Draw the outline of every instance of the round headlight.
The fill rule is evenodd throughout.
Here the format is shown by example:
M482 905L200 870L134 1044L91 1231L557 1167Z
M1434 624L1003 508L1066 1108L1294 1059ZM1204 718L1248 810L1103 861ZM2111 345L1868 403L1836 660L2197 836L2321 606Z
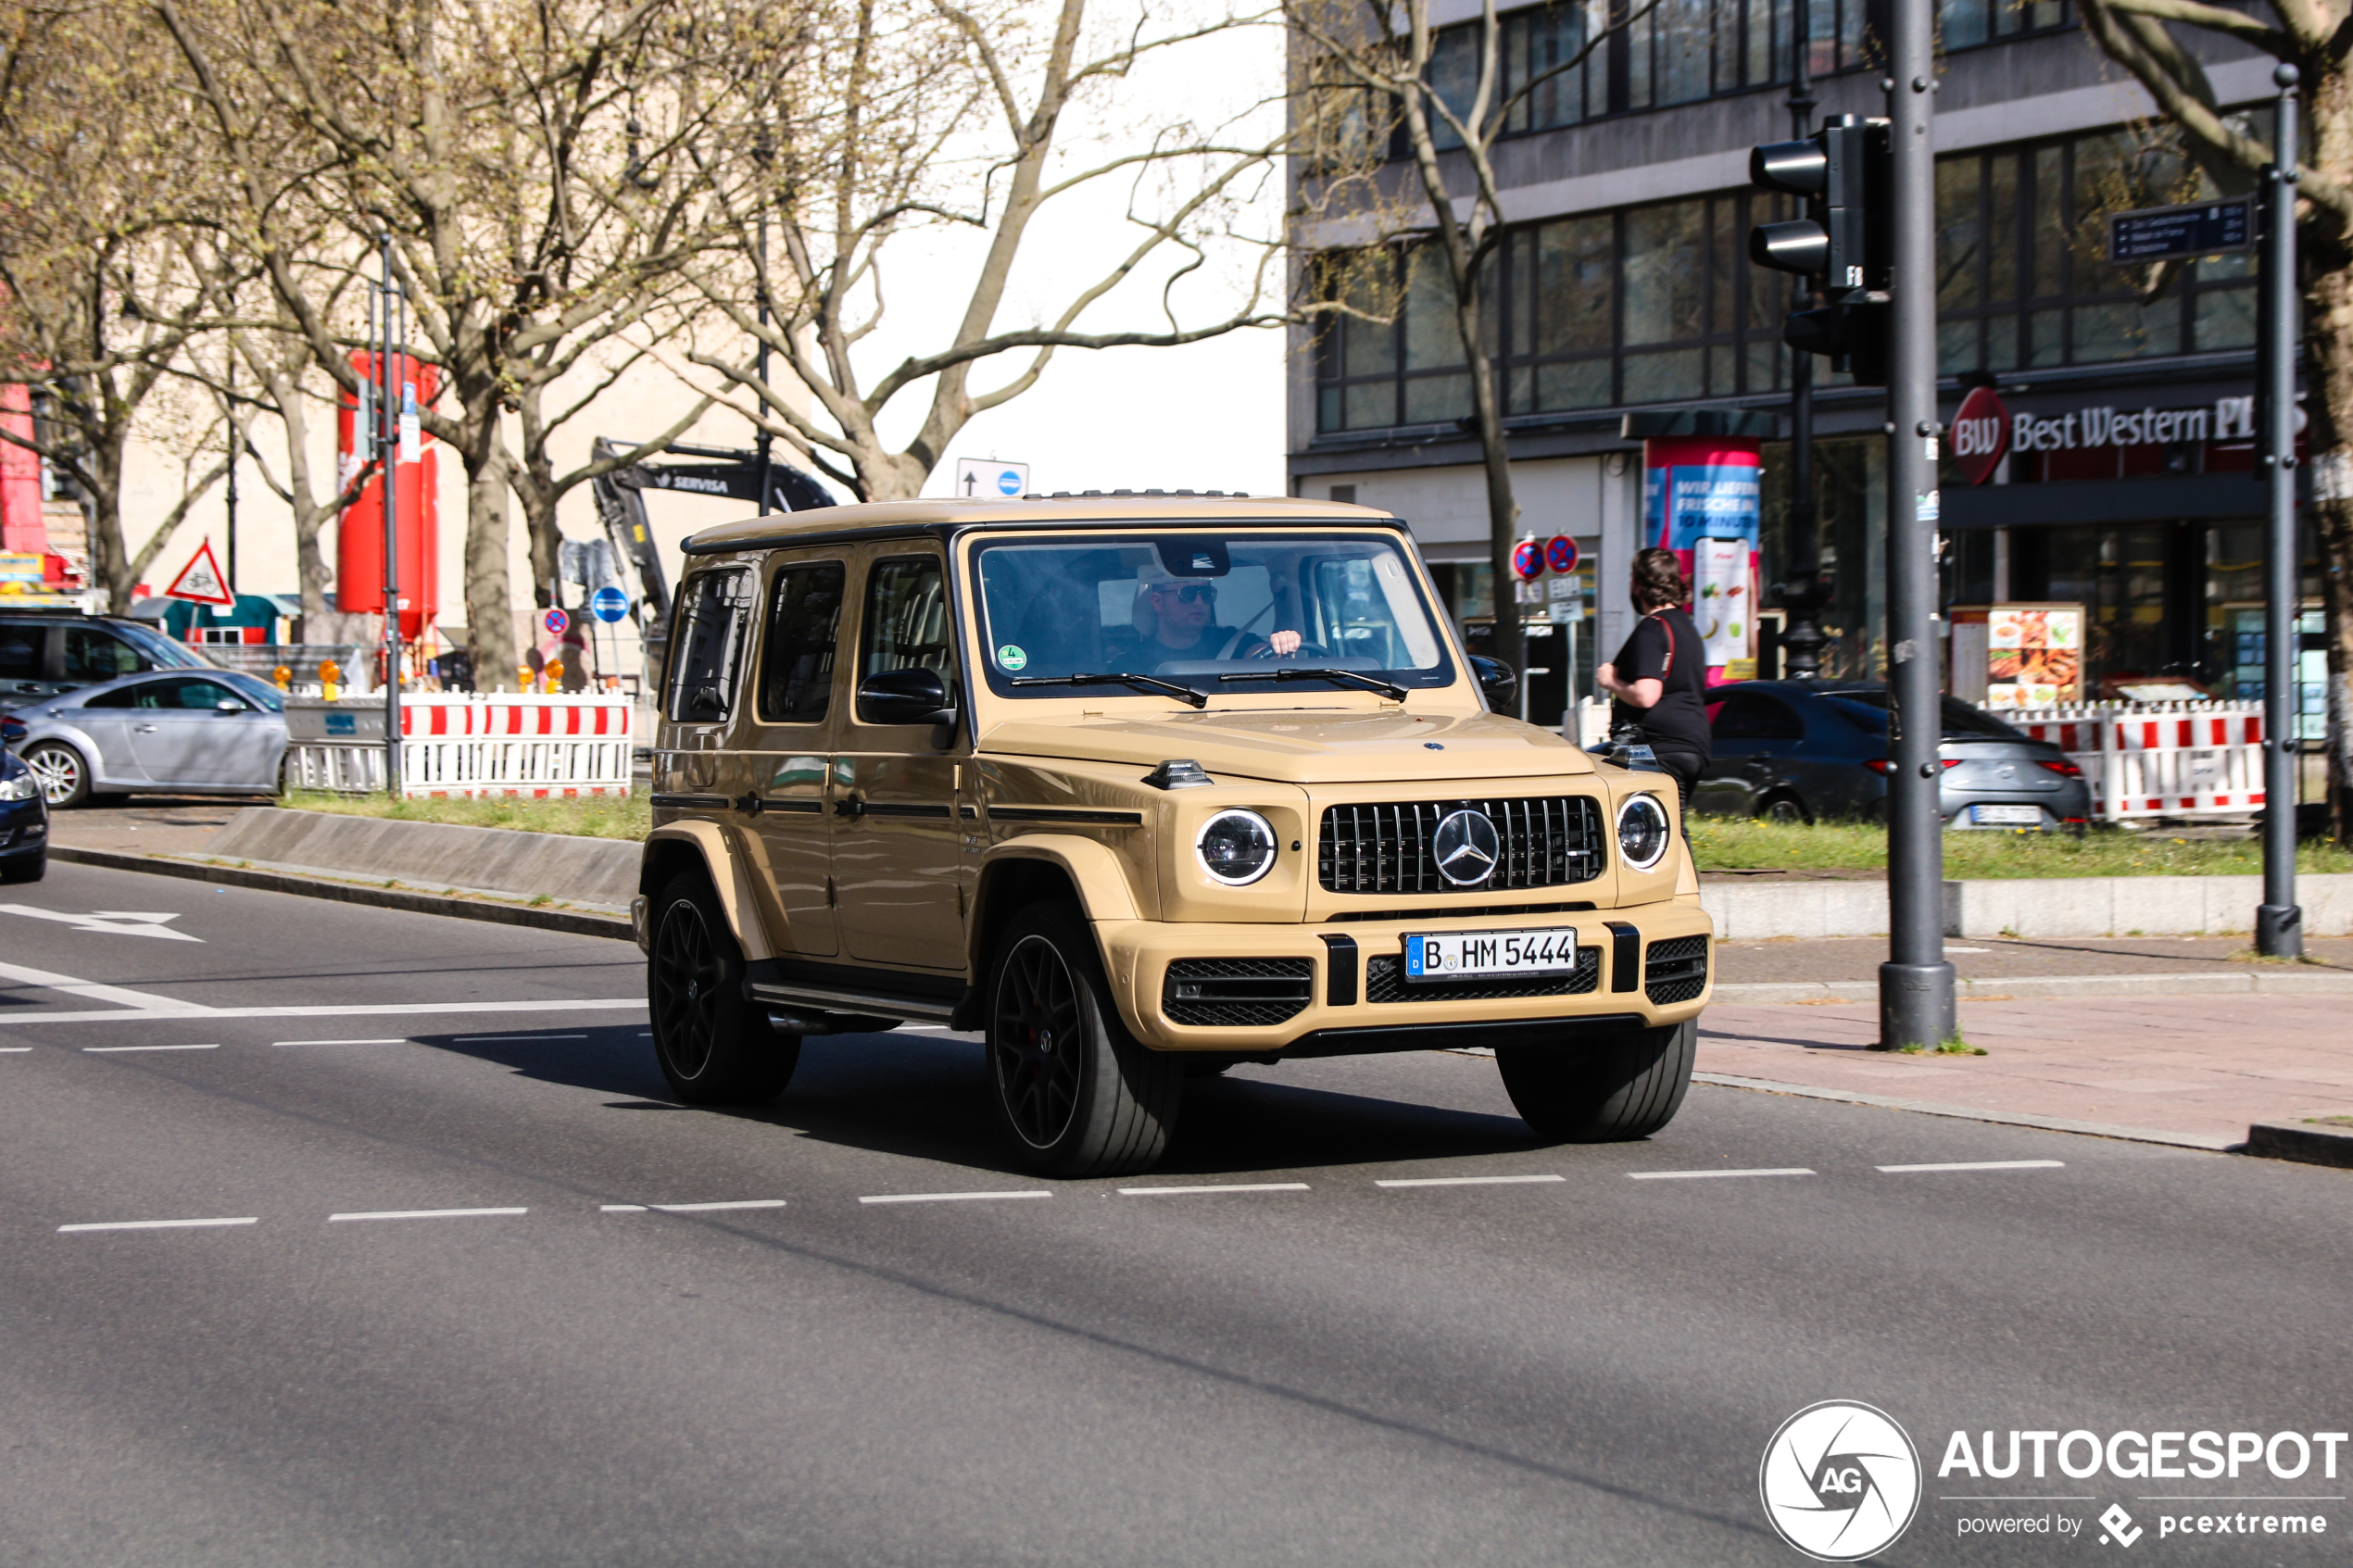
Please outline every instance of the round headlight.
M1618 810L1617 834L1621 858L1629 870L1645 871L1658 863L1669 844L1670 833L1667 813L1657 798L1649 795L1637 795L1625 801Z
M1275 863L1277 846L1276 834L1267 821L1255 811L1235 809L1219 812L1206 822L1197 842L1197 857L1207 874L1220 884L1231 886L1248 885L1264 876Z

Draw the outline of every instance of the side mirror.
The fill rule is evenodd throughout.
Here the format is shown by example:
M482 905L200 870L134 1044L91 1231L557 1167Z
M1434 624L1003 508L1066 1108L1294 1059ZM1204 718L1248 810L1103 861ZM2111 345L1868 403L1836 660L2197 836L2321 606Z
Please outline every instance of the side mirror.
M215 703L215 712L221 714L234 714L245 711L245 705L233 699L222 698Z
M856 694L857 716L862 721L874 724L951 724L955 718L952 696L941 672L925 668L909 668L873 674L861 684Z
M1471 654L1467 658L1491 710L1502 711L1515 707L1518 684L1517 673L1504 661L1482 655Z

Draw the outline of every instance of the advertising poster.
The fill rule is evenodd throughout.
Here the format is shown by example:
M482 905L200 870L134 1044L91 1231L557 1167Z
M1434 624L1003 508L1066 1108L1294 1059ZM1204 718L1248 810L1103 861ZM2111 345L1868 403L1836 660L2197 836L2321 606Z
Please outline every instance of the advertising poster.
M1695 540L1692 615L1702 633L1705 663L1712 669L1724 668L1751 658L1755 630L1754 597L1751 585L1751 546L1745 539L1702 538Z
M2080 606L1993 606L1987 613L1985 706L1995 709L2037 708L2081 701L2083 611Z

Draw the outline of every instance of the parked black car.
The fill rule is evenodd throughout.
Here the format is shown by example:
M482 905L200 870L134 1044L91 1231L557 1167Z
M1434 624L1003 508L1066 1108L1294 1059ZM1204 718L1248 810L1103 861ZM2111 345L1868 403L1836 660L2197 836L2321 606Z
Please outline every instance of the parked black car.
M1693 808L1702 813L1806 822L1824 817L1884 818L1888 759L1886 687L1881 683L1826 681L1750 681L1714 687L1708 695L1714 755L1693 789ZM2091 815L2089 788L2080 768L2055 746L2036 740L1963 701L1943 698L1941 809L1948 828L2082 830Z
M124 675L159 669L211 669L209 660L154 627L124 618L91 615L70 609L0 609L0 712Z
M14 753L0 747L0 883L28 883L41 880L45 871L48 815L43 790L31 770Z

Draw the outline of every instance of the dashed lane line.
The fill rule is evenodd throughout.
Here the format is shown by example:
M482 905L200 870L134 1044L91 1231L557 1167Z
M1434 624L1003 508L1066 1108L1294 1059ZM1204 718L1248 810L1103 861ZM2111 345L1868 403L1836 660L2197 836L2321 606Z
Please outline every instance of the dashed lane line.
M1969 1161L1914 1164L1882 1165L1875 1167L1879 1172L1890 1173L1992 1171L2064 1168L2065 1161L2054 1160L2020 1160Z
M409 1037L378 1037L374 1038L354 1038L284 1040L271 1042L274 1048L323 1047L366 1046L409 1043Z
M384 1004L216 1007L169 1003L170 999L124 992L118 997L138 998L137 1003L108 1010L10 1012L8 1022L12 1027L38 1024L95 1022L120 1023L188 1020L196 1016L208 1021L252 1018L325 1017L384 1017L470 1013L558 1012L593 1010L644 1012L648 1005L645 997ZM0 980L40 973L0 965ZM73 987L30 979L51 989L73 991ZM91 987L73 994L87 995L112 987Z
M223 1217L101 1223L72 1223L57 1226L59 1234L225 1227L258 1224L258 1217Z
M329 1223L476 1217L515 1216L529 1212L527 1207L498 1207L395 1211L342 1212L329 1215Z
M1566 1176L1558 1173L1438 1177L1377 1180L1373 1185L1384 1188L1408 1188L1472 1185L1560 1183L1566 1181Z
M1054 1195L1048 1189L878 1195L861 1196L860 1204L895 1204L937 1202L1009 1200L1050 1198Z
M31 1052L33 1047L0 1047L0 1054L25 1054Z
M787 1206L786 1199L759 1199L702 1202L679 1204L609 1204L600 1206L601 1211L610 1213L654 1211L674 1213L689 1213L730 1210L783 1209Z
M510 1035L462 1035L454 1037L458 1043L517 1042L548 1040L585 1040L589 1036L585 1033L537 1033L534 1034Z
M1167 1185L1142 1187L1121 1187L1115 1190L1122 1196L1151 1196L1186 1194L1227 1194L1310 1190L1308 1183L1266 1183L1263 1184L1222 1184Z
M205 1044L185 1044L143 1045L80 1047L84 1053L93 1054L158 1051L206 1050L221 1048L218 1043Z
M1818 1173L1810 1168L1757 1168L1742 1169L1632 1172L1626 1173L1630 1180L1655 1180L1801 1176L1810 1176Z

